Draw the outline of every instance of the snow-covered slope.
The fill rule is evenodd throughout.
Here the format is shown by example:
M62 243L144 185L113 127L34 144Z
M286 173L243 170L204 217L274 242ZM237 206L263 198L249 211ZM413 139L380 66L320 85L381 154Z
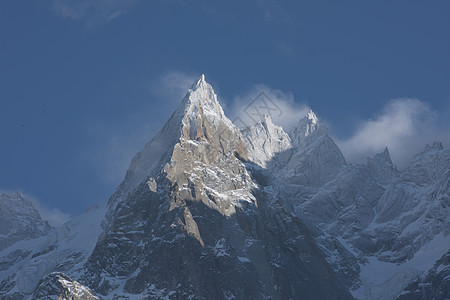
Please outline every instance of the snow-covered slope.
M292 147L290 138L281 127L274 124L273 123L270 115L264 115L262 120L249 127L244 129L242 132L247 142L248 150L248 156L249 160L261 166L261 167L274 168L285 164L285 162L276 161L277 157L277 154L282 153ZM270 166L266 165L270 162Z
M322 230L322 234L317 240L336 269L342 269L344 274L353 272L348 267L352 260L344 257L329 239L334 237L360 261L361 274L360 281L352 281L356 296L365 299L370 295L374 299L394 299L408 283L431 267L438 258L450 248L450 177L450 149L444 149L441 143L436 142L415 156L407 169L400 171L393 165L387 148L382 152L367 160L367 165L352 165L346 163L340 151L314 113L310 111L290 133L290 144L281 151L273 147L271 142L265 143L260 140L279 140L286 135L280 127L274 134L258 123L245 132L249 150L249 158L265 168L279 180L271 188L276 191L288 211ZM437 238L444 244L432 253L420 250L432 245ZM420 253L421 261L426 263L418 263L417 254ZM396 278L402 278L400 283ZM277 153L271 155L265 153ZM388 272L381 270L393 270Z
M50 231L51 227L47 222L41 219L41 217L36 209L33 205L31 200L26 198L22 193L0 193L0 250L4 249L9 246L21 240L37 238L46 234Z
M450 250L439 258L436 262L427 272L422 274L407 286L398 298L400 300L419 300L426 299L424 300L441 299L450 299Z
M80 274L83 270L84 264L91 253L101 232L101 223L104 218L104 209L94 207L81 215L58 227L51 230L47 235L34 239L28 239L20 241L9 247L0 251L0 298L13 297L10 299L22 299L29 298L36 288L43 277L52 272L56 271L70 273L72 278L78 278Z

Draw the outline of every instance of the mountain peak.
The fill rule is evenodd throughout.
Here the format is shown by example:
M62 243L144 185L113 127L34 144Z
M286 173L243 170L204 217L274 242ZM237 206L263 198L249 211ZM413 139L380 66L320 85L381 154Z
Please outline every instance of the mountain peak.
M323 136L327 135L327 131L326 127L321 124L316 114L310 109L304 118L300 120L296 127L292 128L289 134L292 140L294 146L298 146L303 144L314 136Z
M270 114L264 114L262 117L261 121L260 121L263 126L268 130L270 130L272 128L276 127L278 128L280 126L275 125L273 122L272 118Z
M392 164L391 157L390 159L390 154L387 146L386 146L383 152L378 155L381 155L387 163Z
M244 170L240 159L247 160L248 156L244 138L239 130L225 115L212 86L205 81L205 77L203 74L187 93L178 107L159 133L147 144L143 150L134 157L127 172L126 177L117 192L110 200L111 208L121 202L142 183L150 178L150 182L164 173L167 178L181 187L184 184L193 186L194 175L186 177L184 172L196 167L191 174L210 168L221 168L219 161L228 161L228 166L235 166L234 170L230 171L230 179L235 176L234 171L238 172L240 177L244 173L246 187L250 190L253 184ZM220 210L224 214L234 213L234 205ZM202 188L198 188L195 200L200 199ZM237 196L231 195L229 203L234 201ZM218 186L225 186L223 178ZM208 183L209 188L213 187L213 183ZM251 197L240 197L240 199L251 198ZM229 188L231 194L233 188Z
M313 124L318 124L319 122L319 120L315 113L310 109L309 110L306 116L304 117L308 120Z
M194 90L203 84L207 83L205 79L205 75L203 73L193 84L191 87L192 90Z
M28 238L35 238L47 234L51 228L47 221L44 221L30 199L24 196L21 192L16 193L0 193L0 251L18 241Z
M279 126L273 123L271 115L266 114L262 116L260 121L253 125L243 130L242 132L247 142L248 152L248 159L263 167L267 167L268 162L273 163L273 160L277 153L281 153L291 148L291 143L289 135Z
M388 147L385 147L384 151L376 154L373 158L367 158L367 165L373 177L377 179L380 182L385 184L389 182L394 175L397 174L397 169L393 164L389 152Z
M441 142L439 141L434 141L432 145L428 145L428 143L425 147L425 150L423 151L427 152L431 151L436 150L438 151L443 150L443 146Z
M224 114L223 110L218 101L217 96L212 86L205 80L205 76L206 75L202 74L199 79L195 82L189 90L182 102L176 113L181 116L187 113L202 113L202 110L207 109L209 113L218 114L219 118L224 118Z
M383 151L376 154L371 158L368 157L367 159L368 163L371 162L375 162L378 164L384 164L393 165L388 148L387 145Z

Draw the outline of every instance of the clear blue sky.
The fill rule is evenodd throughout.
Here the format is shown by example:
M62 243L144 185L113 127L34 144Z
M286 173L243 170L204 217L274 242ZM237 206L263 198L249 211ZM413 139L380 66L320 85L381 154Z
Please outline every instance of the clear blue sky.
M449 110L450 94L450 1L217 1L157 0L151 1L89 0L73 1L6 1L0 1L0 190L21 190L36 197L48 207L56 207L74 216L98 201L105 201L113 192L120 180L123 162L160 128L180 99L169 99L178 96L166 82L168 78L198 76L204 72L225 104L260 83L293 95L296 101L307 104L332 126L335 136L345 139L353 134L356 126L382 112L395 97L419 98L432 111L438 113Z

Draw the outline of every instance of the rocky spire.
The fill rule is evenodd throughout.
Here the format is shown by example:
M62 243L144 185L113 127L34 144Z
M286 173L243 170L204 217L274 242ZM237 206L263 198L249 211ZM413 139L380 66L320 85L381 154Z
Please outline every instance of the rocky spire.
M189 141L193 141L198 142L203 141L215 146L224 156L233 153L244 159L247 159L247 149L243 138L239 130L225 115L212 86L206 82L204 74L197 80L196 80L170 118L159 133L133 158L124 180L118 188L116 193L111 198L109 204L113 206L122 201L140 184L145 181L150 177L155 177L161 170L171 159L175 150L178 152L175 145Z
M272 159L276 159L276 155L285 151L291 148L291 141L289 135L284 131L282 127L275 125L272 121L271 116L266 114L262 118L262 120L242 131L247 143L249 154L249 160L263 167L271 167L266 164L269 163L275 163Z
M327 130L324 125L320 123L319 119L314 112L310 109L304 118L301 119L297 125L291 130L289 134L291 138L294 147L300 146L306 143L309 143L314 136L327 135Z
M367 158L367 165L369 169L371 174L377 181L381 183L386 184L391 181L392 177L398 173L396 168L393 164L390 157L389 151L387 147L385 147L384 151L375 155L373 158Z

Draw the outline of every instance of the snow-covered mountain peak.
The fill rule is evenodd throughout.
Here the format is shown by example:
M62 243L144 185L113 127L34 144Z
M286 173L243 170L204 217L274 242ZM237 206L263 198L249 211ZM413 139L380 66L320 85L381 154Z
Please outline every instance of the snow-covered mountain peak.
M310 109L306 116L306 119L309 120L310 120L311 124L318 124L319 120L315 113Z
M189 103L202 103L207 103L212 102L218 105L217 95L216 95L212 86L205 79L204 73L198 80L194 82L191 88L188 92L185 98L181 104L182 107ZM190 101L184 101L188 99Z
M407 169L402 175L405 180L414 182L421 185L434 182L442 178L448 170L448 166L450 165L450 149L443 149L443 144L439 142L435 142L431 146L426 144L424 151L421 152L413 157Z
M313 138L321 136L328 136L327 129L319 120L316 114L311 110L309 110L305 117L298 122L297 126L292 129L289 133L292 140L293 146L297 147L302 145L306 143L307 144L311 142Z
M428 143L425 147L424 153L425 152L434 151L438 150L437 151L443 150L443 144L439 141L434 141L432 145L428 145Z
M389 151L387 147L383 151L377 154L372 158L367 158L367 166L371 174L377 181L381 183L386 184L391 181L392 177L398 173L396 167L394 166L390 157Z
M320 121L314 112L311 109L299 122L297 126L292 129L289 134L293 148L291 152L279 157L282 166L282 174L279 175L287 181L294 184L303 185L307 184L317 186L321 185L334 176L342 166L346 164L345 160L341 152L333 140L328 134L327 129Z
M225 115L212 86L206 82L204 75L203 74L188 92L174 115L181 119L182 125L181 132L183 138L194 140L201 138L205 138L202 128L202 123L207 122L216 129L219 125L219 123L225 123L227 127L235 127L232 123Z
M275 126L272 120L272 118L270 114L264 114L262 117L262 118L261 122L267 126L271 127Z
M281 153L291 148L292 149L291 140L288 134L284 131L282 127L274 124L270 115L264 115L259 122L243 130L242 132L246 140L248 149L248 159L263 167L268 167L267 163L273 159L277 153ZM275 161L272 162L276 164Z
M212 86L206 82L204 74L192 85L178 107L159 133L148 143L147 143L142 151L135 155L131 163L124 180L118 188L116 193L112 196L109 205L113 206L121 201L150 176L156 176L172 158L177 144L188 142L192 142L196 144L203 142L211 144L220 144L222 140L231 141L230 147L226 147L224 142L221 148L236 153L241 157L247 159L247 152L243 138L239 130L225 115Z
M385 148L382 152L375 154L373 158L367 158L369 165L369 161L371 163L375 163L381 165L387 164L389 165L393 165L388 148L389 147L385 147Z
M41 216L34 206L32 201L19 192L20 193L0 193L0 250L5 248L21 240L35 238L47 234L51 228L47 221L42 220Z
M257 122L257 124L259 123L269 132L274 132L278 131L279 132L284 131L281 126L274 124L272 118L270 114L264 114L261 118L261 120Z
M205 76L203 73L199 78L199 79L194 82L191 88L193 90L197 88L202 84L206 83Z

